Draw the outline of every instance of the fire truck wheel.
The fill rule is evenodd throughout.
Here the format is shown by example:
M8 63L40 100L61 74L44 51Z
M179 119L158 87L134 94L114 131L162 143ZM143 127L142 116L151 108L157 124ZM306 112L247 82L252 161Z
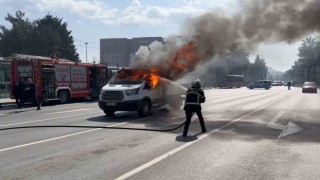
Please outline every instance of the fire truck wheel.
M138 111L139 116L144 117L148 116L150 113L151 105L149 101L145 100L141 103L141 104Z
M69 100L69 92L65 90L61 90L61 92L60 90L58 95L60 103L67 103Z
M104 113L108 116L114 116L115 112L114 110L104 110Z

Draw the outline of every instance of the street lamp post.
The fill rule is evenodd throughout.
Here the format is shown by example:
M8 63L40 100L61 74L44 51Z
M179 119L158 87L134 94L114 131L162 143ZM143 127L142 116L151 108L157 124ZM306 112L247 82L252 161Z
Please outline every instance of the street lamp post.
M86 48L86 63L87 61L87 44L89 43L85 42Z

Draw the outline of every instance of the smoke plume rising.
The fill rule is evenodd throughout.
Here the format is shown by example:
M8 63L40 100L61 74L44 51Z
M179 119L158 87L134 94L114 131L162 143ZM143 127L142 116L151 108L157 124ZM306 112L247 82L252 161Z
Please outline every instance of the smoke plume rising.
M319 32L320 28L320 0L243 0L239 2L241 11L231 17L220 13L208 12L187 20L182 28L181 37L171 37L166 39L164 44L157 42L152 43L149 47L141 47L132 61L131 65L136 66L149 65L147 66L155 67L160 75L169 79L174 80L178 79L193 71L198 65L208 61L218 55L222 55L227 52L229 48L235 45L251 50L256 48L261 42L284 42L291 43L307 35L315 32Z

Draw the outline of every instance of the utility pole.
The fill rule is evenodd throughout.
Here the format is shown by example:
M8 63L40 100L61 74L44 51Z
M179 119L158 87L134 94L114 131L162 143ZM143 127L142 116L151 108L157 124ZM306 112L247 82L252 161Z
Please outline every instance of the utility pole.
M86 62L88 62L87 59L87 44L89 43L85 42L86 48Z

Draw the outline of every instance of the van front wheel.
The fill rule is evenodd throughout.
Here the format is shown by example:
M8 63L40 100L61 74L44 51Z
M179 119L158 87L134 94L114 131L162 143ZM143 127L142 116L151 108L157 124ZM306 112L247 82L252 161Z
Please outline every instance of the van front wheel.
M114 110L104 110L104 113L108 116L114 116L115 112Z
M150 102L146 100L144 100L141 104L138 110L138 112L139 116L144 117L149 116L150 112L151 106Z

